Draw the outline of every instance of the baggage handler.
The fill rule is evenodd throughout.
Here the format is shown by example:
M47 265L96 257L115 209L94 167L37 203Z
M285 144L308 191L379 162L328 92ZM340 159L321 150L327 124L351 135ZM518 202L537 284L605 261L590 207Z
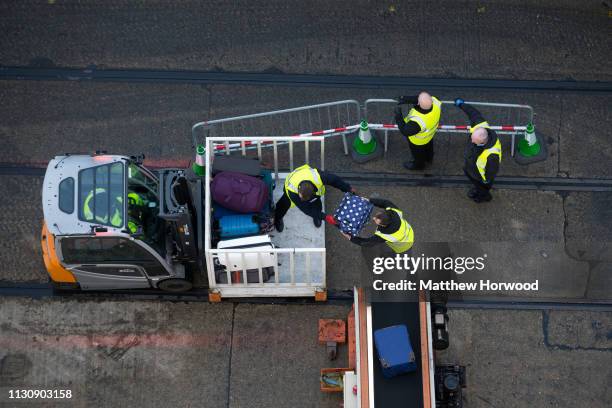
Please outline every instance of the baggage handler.
M457 98L455 101L455 105L464 111L467 115L470 121L470 135L465 150L464 157L465 161L463 170L468 179L472 182L473 186L468 193L468 197L477 203L486 202L491 201L492 197L490 193L496 175L497 175L502 157L502 153L501 144L496 132L490 129L488 124L478 110L472 106L464 103L463 99Z
M291 207L296 206L304 213L313 218L314 225L318 228L322 226L322 220L334 225L337 223L331 215L327 215L322 212L322 205L321 198L325 193L325 185L333 186L343 192L357 192L352 187L338 176L334 174L316 169L306 164L297 168L286 177L284 188L284 193L276 204L274 220L275 227L278 232L282 232L284 228L283 218L287 212Z
M391 201L379 198L369 198L369 201L375 206L383 209L376 212L373 217L373 221L377 226L376 232L371 236L367 238L363 238L356 236L352 236L346 233L341 233L353 243L363 247L369 247L384 243L396 253L402 253L408 251L412 246L414 242L414 233L412 228L408 222L403 218L403 213Z
M433 139L438 127L441 114L441 102L435 97L426 92L422 92L417 95L410 97L402 96L398 98L398 104L395 109L395 121L401 133L407 138L413 159L402 164L407 170L420 170L424 168L426 164L432 162L434 154L434 144ZM401 104L410 104L414 105L406 117L403 116Z

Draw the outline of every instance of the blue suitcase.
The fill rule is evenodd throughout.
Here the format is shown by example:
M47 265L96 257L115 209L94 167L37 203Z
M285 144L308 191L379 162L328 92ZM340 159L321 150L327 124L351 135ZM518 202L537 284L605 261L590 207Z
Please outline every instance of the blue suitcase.
M252 235L257 235L260 231L260 227L255 217L251 214L239 215L226 215L219 219L219 232L222 239L241 237Z
M416 371L417 367L415 356L411 345L407 327L406 325L396 325L374 331L374 340L382 370L383 376L387 378L391 378L401 374Z

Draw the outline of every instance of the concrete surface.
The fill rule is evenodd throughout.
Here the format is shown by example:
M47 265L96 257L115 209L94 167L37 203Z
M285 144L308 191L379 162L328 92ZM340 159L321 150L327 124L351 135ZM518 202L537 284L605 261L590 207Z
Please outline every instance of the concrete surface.
M280 0L261 2L188 1L170 4L162 0L133 3L125 0L72 2L55 1L37 2L31 0L18 2L3 1L0 5L0 30L3 34L0 46L0 65L40 65L154 68L243 71L276 71L296 73L318 73L447 77L603 80L612 80L610 59L606 57L610 48L609 1L514 1L500 2L482 0L402 3L380 1L288 3Z
M340 346L338 361L327 361L324 347L317 342L317 322L319 318L345 318L350 306L308 305L191 304L166 302L83 302L67 300L5 299L0 300L0 407L27 406L7 399L8 390L16 388L71 389L75 398L61 406L136 406L267 407L272 406L315 407L338 407L340 396L321 393L317 382L320 368L346 366L346 346ZM610 396L609 391L612 314L608 312L557 311L464 310L452 309L450 313L451 348L436 355L437 362L459 363L467 366L467 384L465 399L467 408L544 406L571 407L580 406L605 407ZM55 400L35 406L59 406Z
M609 276L606 271L610 271L609 250L612 240L612 229L606 228L609 217L605 217L612 195L608 193L571 193L566 199L552 192L496 190L492 201L483 205L474 204L465 195L467 189L454 188L398 187L393 188L358 186L359 195L378 196L391 200L403 210L406 218L414 229L415 241L413 256L419 256L422 252L420 248L430 242L447 242L455 256L487 256L486 267L483 271L466 272L456 278L463 282L489 279L498 282L532 282L539 279L539 292L487 292L491 295L505 295L523 297L581 299L610 299L612 295ZM366 264L359 247L349 242L328 225L327 238L328 286L332 288L347 288L362 281L364 271L371 271L371 267ZM328 206L339 203L341 193L331 188L328 194ZM361 235L368 236L372 229L371 225ZM598 221L596 214L602 214L602 226ZM463 250L464 244L470 244L470 251ZM581 204L569 206L564 201ZM582 258L572 254L579 250ZM592 206L602 207L601 212Z
M232 357L229 408L263 408L276 406L281 407L338 407L342 395L323 393L319 390L320 368L333 367L347 367L347 345L340 345L338 351L338 359L334 361L327 360L325 346L318 343L317 332L319 318L345 319L351 306L310 305L296 306L252 305L245 304L236 306L236 312L232 345Z
M609 406L611 370L610 366L612 347L611 335L612 313L605 312L530 311L475 310L451 310L449 326L451 348L436 355L437 363L459 363L467 367L467 388L465 392L465 406L471 408L510 407L542 407L546 406L603 408Z
M611 217L607 216L612 200L611 193L572 193L563 196L552 192L509 190L495 190L493 202L478 206L467 199L464 188L397 187L393 189L377 187L357 186L359 193L365 196L376 195L392 200L402 209L415 231L416 244L413 251L417 256L421 244L432 242L447 242L458 251L462 244L469 243L478 247L481 254L488 254L487 268L482 272L463 275L462 279L495 279L500 282L530 282L537 278L540 282L539 292L502 293L522 297L554 298L599 300L612 298L612 283L610 279L612 235ZM27 281L44 282L48 279L42 263L38 239L40 225L29 220L42 218L39 202L40 178L25 176L13 178L1 177L0 193L10 198L2 202L6 207L0 214L6 239L1 242L6 250L0 251L0 281ZM359 248L346 240L332 227L326 226L327 270L327 287L336 290L346 290L363 281L364 274L372 270L365 263ZM332 211L341 199L341 193L332 188L328 192L328 212ZM16 219L13 208L21 208Z
M337 407L341 397L320 392L318 382L320 368L347 365L346 346L340 346L338 359L332 363L327 360L325 347L317 342L318 318L345 319L350 306L308 306L205 304L142 302L82 302L66 300L5 299L0 300L0 407L26 406L33 401L18 403L8 398L8 389L70 389L74 397L69 403L49 401L34 406L110 407L123 406L165 407L169 406L214 408L286 406L303 407Z
M226 406L228 395L228 377L231 348L233 304L208 305L196 304L140 302L91 302L15 299L0 299L0 363L2 367L0 379L0 407L22 406L7 398L9 389L70 389L74 396L70 404L50 401L40 406L108 407L125 406L202 406L215 407Z

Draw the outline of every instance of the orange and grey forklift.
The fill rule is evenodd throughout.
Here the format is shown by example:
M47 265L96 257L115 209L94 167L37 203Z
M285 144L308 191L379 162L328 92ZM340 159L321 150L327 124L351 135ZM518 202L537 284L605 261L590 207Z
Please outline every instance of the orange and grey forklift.
M198 232L202 223L202 181L198 178L187 179L185 169L165 169L155 173L142 166L143 156L133 157L97 153L90 155L79 154L58 156L49 162L44 180L42 193L44 218L41 240L44 262L53 283L60 288L79 288L83 290L154 288L172 292L182 292L192 288L192 276L196 271L205 276L201 259L202 238Z

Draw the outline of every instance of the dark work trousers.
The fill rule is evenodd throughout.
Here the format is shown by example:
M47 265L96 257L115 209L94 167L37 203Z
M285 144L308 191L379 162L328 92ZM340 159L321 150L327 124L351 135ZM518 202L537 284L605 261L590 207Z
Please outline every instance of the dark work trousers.
M427 163L431 163L433 161L434 151L434 141L433 139L425 145L418 145L414 144L408 139L409 146L416 166L422 169Z
M284 217L291 206L291 201L288 196L285 190L284 193L278 201L275 206L275 220L279 220ZM306 212L304 209L300 208L305 214L313 218L318 217L319 219L322 211L322 203L320 199L318 199L308 204Z
M493 198L490 193L491 185L484 184L479 180L477 180L471 176L468 172L464 170L464 173L472 183L474 187L473 190L475 194L473 199L481 201L489 201Z

